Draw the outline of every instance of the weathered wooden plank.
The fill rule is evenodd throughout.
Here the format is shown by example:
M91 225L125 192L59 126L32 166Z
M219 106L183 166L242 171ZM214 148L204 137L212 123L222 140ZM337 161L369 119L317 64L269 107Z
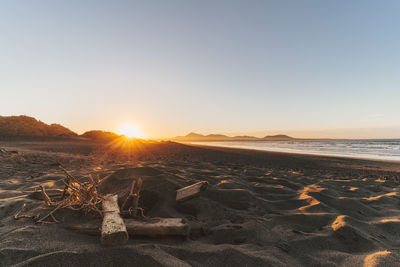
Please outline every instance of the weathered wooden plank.
M180 218L152 218L154 219L142 220L126 219L124 220L128 234L131 236L148 236L152 237L165 236L181 236L185 237L189 235L190 227L187 222ZM92 235L99 235L100 233L99 224L95 222L86 222L88 223L71 224L64 226L68 229L76 231L82 233Z
M129 235L136 236L187 236L190 230L190 226L181 218L159 218L155 219L151 219L148 221L130 220L126 220L126 223Z
M176 201L181 202L183 202L197 196L202 192L208 187L208 182L206 181L202 181L183 188L177 190L176 199Z
M129 237L127 231L125 224L119 213L120 212L118 204L118 196L109 194L105 196L102 203L103 215L103 219L101 231L101 243L104 245L121 245L126 243Z

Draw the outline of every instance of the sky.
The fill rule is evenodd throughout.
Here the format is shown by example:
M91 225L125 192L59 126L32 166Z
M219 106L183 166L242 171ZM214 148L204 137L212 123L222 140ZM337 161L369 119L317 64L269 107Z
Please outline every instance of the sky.
M79 133L93 129L107 130L117 132L125 125L135 125L146 138L170 137L190 132L259 135L284 133L302 137L364 138L400 138L400 1L339 0L335 1L308 0L196 1L187 0L175 1L115 1L83 0L53 1L5 0L0 2L0 115L29 115L48 123L59 123Z

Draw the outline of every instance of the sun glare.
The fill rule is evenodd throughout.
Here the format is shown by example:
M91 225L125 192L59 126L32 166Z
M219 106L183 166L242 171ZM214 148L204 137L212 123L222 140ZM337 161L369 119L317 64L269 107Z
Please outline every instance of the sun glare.
M132 138L142 138L142 137L139 130L136 126L130 125L125 125L124 128L123 126L119 132L119 134L124 135L127 137Z

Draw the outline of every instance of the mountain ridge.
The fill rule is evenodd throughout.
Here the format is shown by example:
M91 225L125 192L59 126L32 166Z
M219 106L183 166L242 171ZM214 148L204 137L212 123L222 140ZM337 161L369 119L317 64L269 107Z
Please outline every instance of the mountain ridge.
M278 141L297 140L297 138L282 134L274 135L268 135L262 138L251 136L244 135L242 136L233 136L233 137L225 135L219 134L211 134L205 135L197 133L191 132L185 136L178 136L171 139L171 140L176 141L258 141L267 140Z

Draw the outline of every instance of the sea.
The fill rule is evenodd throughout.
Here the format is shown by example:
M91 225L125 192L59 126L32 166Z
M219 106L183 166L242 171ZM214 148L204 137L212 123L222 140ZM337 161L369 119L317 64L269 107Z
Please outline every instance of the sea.
M282 141L223 141L201 142L192 142L190 143L202 145L223 147L247 149L293 153L334 156L359 158L368 159L381 160L400 161L400 139L364 139L362 140L304 140Z

